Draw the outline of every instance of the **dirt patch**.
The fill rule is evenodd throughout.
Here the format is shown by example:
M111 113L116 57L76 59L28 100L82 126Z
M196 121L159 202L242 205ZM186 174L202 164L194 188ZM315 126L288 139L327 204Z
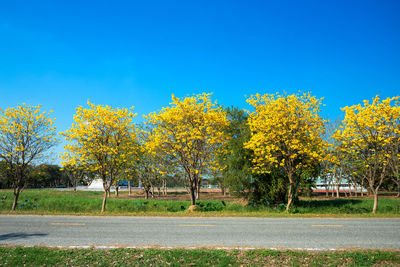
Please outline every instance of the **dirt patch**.
M189 212L195 212L199 211L199 209L196 205L193 205L189 206L190 207L186 210Z

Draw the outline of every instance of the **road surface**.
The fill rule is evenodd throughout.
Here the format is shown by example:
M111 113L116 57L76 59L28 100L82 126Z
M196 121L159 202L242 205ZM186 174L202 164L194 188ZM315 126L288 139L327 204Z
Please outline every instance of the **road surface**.
M98 247L146 247L150 246L167 247L232 247L253 248L257 247L303 249L315 250L324 249L357 248L377 248L400 249L400 219L340 219L318 218L192 218L170 217L78 216L24 216L2 215L0 219L0 244L14 244L31 246L36 245L52 246L79 247L91 246Z

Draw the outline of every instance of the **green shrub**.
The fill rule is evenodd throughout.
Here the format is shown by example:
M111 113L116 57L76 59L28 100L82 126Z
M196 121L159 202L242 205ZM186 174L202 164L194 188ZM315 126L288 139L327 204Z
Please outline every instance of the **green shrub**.
M219 211L223 210L224 206L221 201L200 201L196 202L196 206L198 206L199 210L200 211L205 211L203 212L212 211Z

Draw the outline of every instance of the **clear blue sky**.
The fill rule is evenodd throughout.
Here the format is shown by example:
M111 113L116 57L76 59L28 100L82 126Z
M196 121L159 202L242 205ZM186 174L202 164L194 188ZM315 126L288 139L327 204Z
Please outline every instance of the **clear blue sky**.
M13 1L0 2L0 108L14 106L18 103L42 104L45 109L54 110L59 130L64 130L71 125L76 106L86 104L87 98L97 104L106 104L117 107L134 106L139 117L169 104L171 94L182 96L203 92L214 92L213 99L226 106L234 105L243 108L249 108L244 99L252 94L259 93L310 91L318 97L325 97L323 115L334 119L342 115L340 107L359 103L364 99L370 99L377 94L383 97L400 95L400 1L319 1L140 1Z

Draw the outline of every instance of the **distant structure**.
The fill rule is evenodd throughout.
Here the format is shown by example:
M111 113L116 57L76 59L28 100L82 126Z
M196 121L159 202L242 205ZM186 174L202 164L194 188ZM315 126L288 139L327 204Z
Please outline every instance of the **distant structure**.
M88 187L88 190L99 191L104 191L104 189L102 179L98 178L97 178L93 180Z
M96 191L104 191L103 183L102 179L98 178L97 178L93 180L87 188L87 190ZM121 180L123 181L119 181L119 188L128 188L128 181L126 180ZM112 192L115 188L115 186L111 186L110 189ZM130 182L132 187L134 186L133 182ZM141 183L139 183L139 188L141 188Z
M318 193L324 193L327 191L330 193L334 192L339 191L339 193L366 193L369 191L360 185L350 183L346 178L342 178L342 180L340 184L336 184L332 182L326 181L320 177L319 177L316 182L314 189L313 187L313 192Z

